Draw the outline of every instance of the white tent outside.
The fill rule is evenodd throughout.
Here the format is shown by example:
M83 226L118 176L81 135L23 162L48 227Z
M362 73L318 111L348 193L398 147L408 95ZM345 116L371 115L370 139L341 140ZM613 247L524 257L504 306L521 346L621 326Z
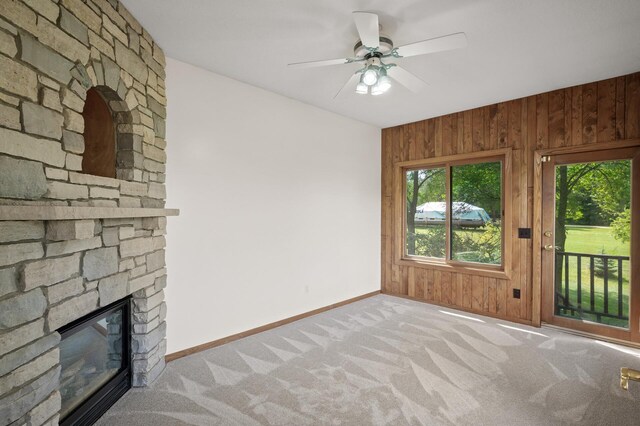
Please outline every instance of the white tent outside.
M470 226L482 226L491 220L487 212L482 208L463 202L454 202L452 207L453 209L452 220L455 225ZM421 205L417 206L414 220L416 224L444 224L445 220L446 202L428 202Z

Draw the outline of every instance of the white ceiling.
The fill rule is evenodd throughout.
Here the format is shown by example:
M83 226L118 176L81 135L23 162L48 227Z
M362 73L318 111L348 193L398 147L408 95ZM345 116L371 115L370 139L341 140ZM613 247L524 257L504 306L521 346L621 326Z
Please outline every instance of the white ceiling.
M318 107L384 128L470 108L633 72L640 70L640 0L278 0L122 0L165 51L168 56ZM396 84L386 94L376 97L353 94L337 100L332 98L359 66L352 64L310 69L287 69L287 63L351 56L358 36L350 14L354 10L369 11L379 14L383 32L391 36L396 46L457 32L465 32L469 41L466 49L397 60L399 64L429 83L429 87L421 93L412 93Z

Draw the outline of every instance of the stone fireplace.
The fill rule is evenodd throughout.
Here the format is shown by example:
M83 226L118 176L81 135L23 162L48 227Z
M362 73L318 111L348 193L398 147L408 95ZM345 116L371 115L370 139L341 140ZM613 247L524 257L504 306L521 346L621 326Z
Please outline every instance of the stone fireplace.
M72 423L69 413L127 367L127 385L146 386L164 370L166 311L163 290L168 280L165 265L166 216L177 215L177 210L165 209L165 125L166 111L164 54L138 22L117 0L2 0L0 11L0 424L24 425ZM108 310L120 304L129 306L119 314ZM92 347L85 361L76 352ZM88 328L73 328L95 318ZM104 353L95 352L104 345Z

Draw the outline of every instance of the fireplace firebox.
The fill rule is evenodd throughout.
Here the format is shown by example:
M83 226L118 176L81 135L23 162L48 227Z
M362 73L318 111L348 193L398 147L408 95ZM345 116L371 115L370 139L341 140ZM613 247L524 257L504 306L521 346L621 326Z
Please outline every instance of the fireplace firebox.
M60 351L61 372L60 389L62 402L61 417L61 425L84 425L93 423L131 387L131 361L130 298L126 298L92 313L58 330L61 336Z

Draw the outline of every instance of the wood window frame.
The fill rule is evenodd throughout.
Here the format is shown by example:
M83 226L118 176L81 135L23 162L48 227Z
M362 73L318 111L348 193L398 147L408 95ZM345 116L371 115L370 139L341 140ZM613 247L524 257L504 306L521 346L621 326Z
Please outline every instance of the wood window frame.
M430 269L436 269L449 272L472 274L502 279L510 279L511 271L511 251L512 231L511 223L512 153L512 148L501 149L464 154L437 157L426 159L398 162L394 162L393 185L394 200L393 221L395 238L393 247L394 257L394 263L398 265ZM500 161L502 165L502 219L501 223L502 233L502 260L501 265L494 265L459 261L448 259L450 254L451 225L450 220L451 214L449 210L451 191L450 170L451 166L473 164ZM412 170L445 167L447 213L445 222L446 232L446 254L445 259L405 255L406 239L406 172Z

